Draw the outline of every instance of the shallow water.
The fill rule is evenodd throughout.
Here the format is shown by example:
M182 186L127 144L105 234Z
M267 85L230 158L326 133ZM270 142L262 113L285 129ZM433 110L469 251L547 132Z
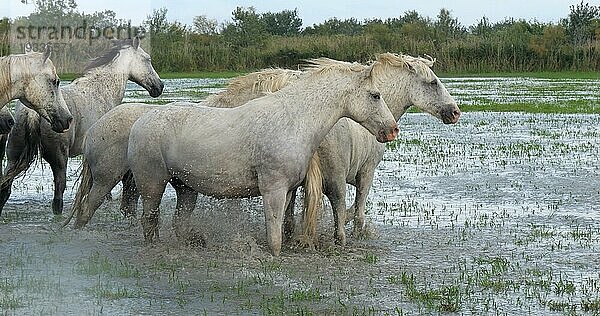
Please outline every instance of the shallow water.
M60 217L51 216L52 179L50 169L39 164L15 184L12 195L0 219L0 266L0 308L10 314L100 314L104 313L163 314L333 313L338 314L436 314L443 311L465 314L555 314L600 312L600 179L599 175L600 115L489 113L464 113L457 125L446 125L425 114L409 113L401 118L399 139L388 146L383 162L379 165L367 207L369 227L367 238L349 237L349 245L343 249L332 243L331 211L327 205L319 227L321 244L316 253L287 247L281 258L272 259L267 253L260 199L224 202L202 197L195 212L195 225L205 233L207 248L191 248L180 243L169 230L174 206L174 192L168 189L163 200L160 245L144 246L137 220L123 220L119 214L117 201L107 201L85 230L59 229ZM598 96L597 81L553 81L534 79L467 79L443 79L460 103L473 101L475 93L488 99L505 100L527 96L532 88L547 89L534 100L558 104L570 98L594 99ZM171 101L181 97L199 101L203 96L188 93L200 86L213 93L223 81L166 80L167 87L182 87L165 96ZM73 199L79 159L72 159L65 202ZM128 92L127 101L138 100L144 92ZM112 191L118 198L119 186Z

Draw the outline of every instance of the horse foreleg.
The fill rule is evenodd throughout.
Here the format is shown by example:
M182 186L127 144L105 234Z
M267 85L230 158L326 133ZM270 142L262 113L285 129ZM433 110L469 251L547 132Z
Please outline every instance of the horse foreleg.
M140 196L135 183L135 180L130 169L125 174L122 179L122 188L123 186L120 208L121 211L125 217L131 216L135 218L137 206L137 202Z
M191 226L191 224L189 220L196 204L198 193L191 188L182 183L180 180L174 179L176 180L170 182L176 191L177 199L176 211L173 216L172 224L176 235L180 241L187 241L189 244L197 246L205 246L205 238Z
M284 225L284 236L285 240L291 240L294 232L295 227L294 210L295 202L297 191L297 189L293 189L293 190L289 192L287 196L287 200L285 212Z
M367 197L373 182L374 170L372 170L361 174L357 177L356 182L357 184L356 188L356 192L354 220L353 233L356 235L362 233L364 229L365 221L365 215L366 203Z
M54 195L52 203L52 210L55 215L61 214L63 210L63 195L66 188L66 177L67 157L66 153L60 153L49 154L44 154L43 157L50 165L53 173L54 183Z
M334 220L335 235L336 243L337 243L343 246L346 244L345 228L346 220L346 204L345 200L346 194L346 184L344 179L339 179L331 183L325 185L325 194L330 201L332 208Z
M345 224L347 224L351 221L352 221L356 212L356 199L355 197L355 202L347 209L346 213L346 217Z
M141 183L144 185L138 187L141 193L143 210L141 218L141 223L143 230L144 238L147 243L152 243L159 240L159 224L160 212L159 208L164 191L166 186L167 180L163 180L149 177L150 173L144 171L145 181ZM162 179L166 178L167 174L164 174ZM137 180L136 183L140 183Z
M286 204L288 189L281 187L273 190L261 190L263 197L264 210L265 216L267 241L272 255L275 256L279 256L281 251L282 243L282 231L284 212Z

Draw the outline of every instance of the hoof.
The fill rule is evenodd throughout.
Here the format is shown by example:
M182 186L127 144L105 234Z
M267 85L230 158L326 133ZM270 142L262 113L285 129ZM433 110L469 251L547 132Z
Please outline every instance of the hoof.
M63 200L61 199L53 199L52 206L53 213L54 215L58 215L62 214L63 210Z

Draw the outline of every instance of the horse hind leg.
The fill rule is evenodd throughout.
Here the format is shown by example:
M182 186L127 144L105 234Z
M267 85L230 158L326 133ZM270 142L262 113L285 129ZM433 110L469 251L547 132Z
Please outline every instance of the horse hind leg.
M297 195L297 189L294 189L288 193L287 198L285 214L284 223L284 237L287 242L292 239L295 227L294 211L296 195Z
M190 220L191 215L196 205L198 193L191 188L185 185L181 180L175 178L171 180L171 184L176 191L177 199L177 203L175 212L173 216L172 223L175 233L178 239L194 246L205 246L205 240L204 236L192 227Z
M120 208L121 211L125 217L136 217L137 202L140 196L136 186L132 171L128 170L122 178L122 188L123 186Z
M325 194L328 198L331 204L333 213L335 233L335 242L344 247L346 243L345 227L346 221L346 204L345 200L346 194L346 185L345 180L341 179L326 186Z
M101 184L94 180L94 182L88 194L84 198L82 204L82 208L80 212L77 212L77 214L74 226L76 228L81 228L85 226L93 216L96 210L100 207L104 200L107 193L114 187L115 183L109 184Z
M365 213L367 197L373 182L374 170L373 171L369 171L362 174L357 177L356 182L357 183L356 190L355 208L354 219L353 234L358 236L365 233Z

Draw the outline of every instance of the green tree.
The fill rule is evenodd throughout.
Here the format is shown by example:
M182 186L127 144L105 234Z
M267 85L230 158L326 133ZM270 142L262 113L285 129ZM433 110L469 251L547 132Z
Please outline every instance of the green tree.
M155 9L152 14L148 15L144 23L147 27L150 32L151 36L154 36L160 34L166 33L168 29L169 25L167 18L168 9L163 7L164 8Z
M254 7L242 8L244 7L238 7L232 12L233 18L233 22L225 26L222 33L227 41L233 45L239 47L262 46L265 42L267 35L268 35L265 24L261 17L256 11Z
M199 16L195 16L193 19L193 23L194 31L199 34L209 35L213 35L218 33L218 23L216 19L211 19L209 18L205 15L201 15Z
M363 33L363 26L357 19L353 18L342 20L334 17L320 24L316 24L311 27L307 27L304 32L306 34L331 35L336 35L334 34L343 35L357 35Z
M471 26L470 29L470 33L477 36L484 37L488 36L490 35L492 31L492 27L487 17L483 16L477 23L477 24Z
M566 21L567 31L573 42L576 45L584 43L590 40L594 37L596 24L593 22L597 21L600 16L600 8L581 1L577 6L573 5L570 6L570 12Z
M265 25L267 30L270 34L284 36L291 36L298 35L300 32L302 24L302 19L298 15L297 9L292 10L284 10L277 13L267 12L262 15L262 19Z
M452 17L450 11L444 8L443 7L440 11L434 24L435 31L438 39L442 41L447 41L450 39L455 39L465 33L464 27L460 23L457 18Z

